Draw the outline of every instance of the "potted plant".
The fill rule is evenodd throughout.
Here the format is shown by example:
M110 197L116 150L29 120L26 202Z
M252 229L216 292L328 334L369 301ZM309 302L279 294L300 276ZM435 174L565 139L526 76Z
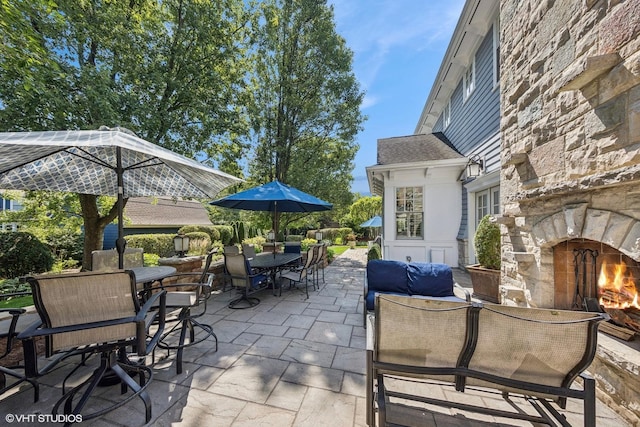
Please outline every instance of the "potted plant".
M355 248L356 244L356 235L353 233L351 233L346 236L346 240L348 241L348 244L351 249Z
M476 231L474 238L474 246L478 264L466 266L472 282L474 296L483 300L499 304L500 269L501 263L501 254L500 229L494 218L490 215L486 215L480 222Z

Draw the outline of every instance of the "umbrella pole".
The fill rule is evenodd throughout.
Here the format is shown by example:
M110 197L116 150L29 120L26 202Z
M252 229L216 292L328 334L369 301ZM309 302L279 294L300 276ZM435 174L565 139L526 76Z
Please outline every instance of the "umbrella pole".
M117 200L118 218L118 237L116 241L116 247L118 254L118 267L120 270L124 269L124 255L126 243L124 236L123 223L124 225L123 213L124 205L123 172L121 154L121 148L116 146L117 165L116 169L118 192Z
M274 237L273 256L275 259L277 250L278 230L278 226L277 209L277 201L274 201L274 231L275 229Z

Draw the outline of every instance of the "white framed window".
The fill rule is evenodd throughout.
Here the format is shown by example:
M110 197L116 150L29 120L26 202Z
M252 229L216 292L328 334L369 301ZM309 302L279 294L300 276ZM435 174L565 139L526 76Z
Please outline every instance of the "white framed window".
M422 187L398 187L396 190L396 239L423 239L423 191Z
M476 215L475 222L477 226L482 218L488 214L496 215L500 213L500 191L499 186L495 186L476 193Z
M443 129L446 129L449 125L451 121L451 101L450 98L446 105L443 112Z
M465 101L468 99L475 89L475 55L469 67L465 71L463 77L463 100Z
M496 19L493 24L493 85L495 89L498 86L500 81L500 46L499 21L500 20Z

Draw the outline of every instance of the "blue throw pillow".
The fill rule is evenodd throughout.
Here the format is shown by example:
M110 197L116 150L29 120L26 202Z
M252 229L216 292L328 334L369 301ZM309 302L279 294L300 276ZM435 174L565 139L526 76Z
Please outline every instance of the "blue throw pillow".
M436 297L454 296L453 287L453 277L451 268L447 264L427 263L409 263L407 267L409 294Z
M367 281L369 291L392 292L403 294L408 294L407 277L407 264L401 261L385 260L372 260L367 263Z

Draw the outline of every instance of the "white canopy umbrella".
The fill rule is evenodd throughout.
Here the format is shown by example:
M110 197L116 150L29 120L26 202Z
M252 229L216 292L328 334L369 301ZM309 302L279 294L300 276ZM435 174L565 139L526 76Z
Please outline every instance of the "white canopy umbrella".
M49 190L118 197L118 235L117 248L119 252L121 269L125 243L123 235L123 207L125 198L141 196L161 196L203 198L213 199L223 188L243 180L204 165L142 139L123 128L102 128L91 131L0 132L0 188L18 190Z

